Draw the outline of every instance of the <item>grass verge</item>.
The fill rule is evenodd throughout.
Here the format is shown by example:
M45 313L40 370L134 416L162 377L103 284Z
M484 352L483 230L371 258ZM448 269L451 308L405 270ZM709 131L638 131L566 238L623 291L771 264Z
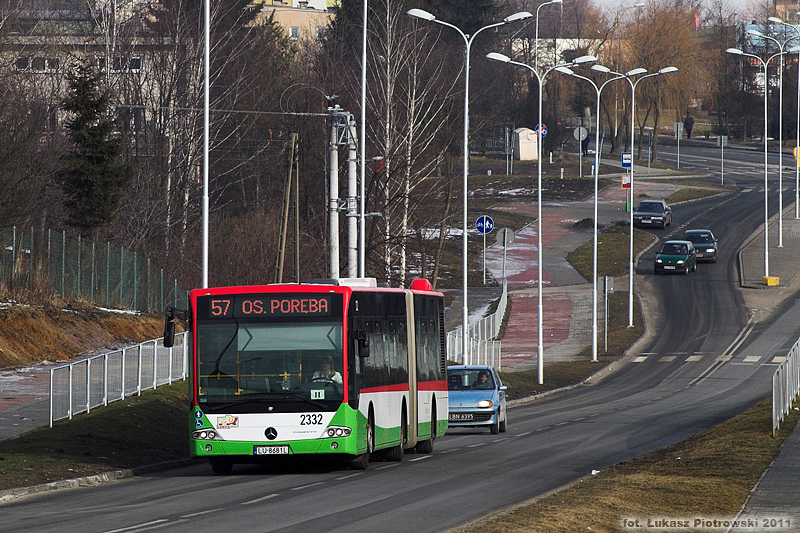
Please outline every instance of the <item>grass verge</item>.
M178 382L107 406L62 422L57 422L54 427L34 430L14 439L0 441L0 490L41 484L117 470L155 464L167 461L188 458L188 395L186 382Z
M792 410L774 439L771 434L771 400L765 399L749 410L700 434L662 450L617 465L597 475L585 479L558 493L498 514L459 530L466 532L478 531L507 532L614 532L622 530L622 519L639 518L643 523L646 517L688 519L699 516L706 517L733 518L740 509L753 486L777 454L798 420L798 410Z

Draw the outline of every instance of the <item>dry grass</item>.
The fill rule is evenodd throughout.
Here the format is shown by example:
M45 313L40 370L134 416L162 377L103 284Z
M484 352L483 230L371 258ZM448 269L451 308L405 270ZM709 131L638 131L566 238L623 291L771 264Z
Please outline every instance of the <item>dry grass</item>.
M141 315L123 314L100 311L95 308L72 305L65 307L53 305L38 307L16 305L0 310L0 369L43 361L56 361L72 359L78 354L113 348L126 344L131 344L158 337L163 331L163 318L155 315Z

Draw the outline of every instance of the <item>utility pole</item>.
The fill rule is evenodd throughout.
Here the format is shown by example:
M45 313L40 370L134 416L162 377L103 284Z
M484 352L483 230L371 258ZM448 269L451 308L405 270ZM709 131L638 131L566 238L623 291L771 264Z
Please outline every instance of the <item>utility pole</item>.
M299 159L297 150L298 140L298 133L290 133L289 167L286 178L283 197L282 216L274 283L283 283L283 273L289 221L292 209L294 213L294 264L295 268L294 275L294 282L299 282L299 215L298 211L299 203L299 171L297 167Z
M340 278L339 263L339 200L338 191L339 187L338 170L339 165L338 156L339 137L338 133L340 124L336 117L340 106L336 105L330 110L332 119L329 146L329 201L329 272L331 278Z
M346 210L348 234L347 273L347 277L354 278L358 276L358 196L357 192L358 180L357 172L358 168L357 139L355 118L352 114L348 114L348 192Z
M331 127L329 147L329 244L330 278L340 278L339 213L345 211L347 218L348 241L347 248L347 277L357 277L358 273L358 195L357 191L358 181L358 165L356 125L354 115L342 109L332 101L328 109L331 120ZM345 144L348 148L348 195L344 200L339 197L339 164L338 149Z

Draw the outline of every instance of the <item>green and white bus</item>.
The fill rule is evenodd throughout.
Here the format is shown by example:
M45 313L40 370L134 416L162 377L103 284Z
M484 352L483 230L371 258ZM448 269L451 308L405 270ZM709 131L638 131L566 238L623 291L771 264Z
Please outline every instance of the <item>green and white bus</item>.
M405 452L431 453L435 439L446 432L448 416L444 311L443 294L432 291L428 280L414 280L409 289L379 288L372 278L317 280L305 283L196 289L190 292L190 387L191 409L190 452L192 457L207 457L215 473L229 473L234 464L282 460L292 456L315 456L350 462L351 468L366 469L371 457L401 461ZM170 310L165 329L165 346L172 341L176 311Z

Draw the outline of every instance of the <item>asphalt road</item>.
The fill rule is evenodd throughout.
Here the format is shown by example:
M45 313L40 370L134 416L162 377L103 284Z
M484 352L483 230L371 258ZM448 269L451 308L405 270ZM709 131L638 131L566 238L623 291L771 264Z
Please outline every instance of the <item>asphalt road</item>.
M499 435L469 429L454 429L436 443L433 455L407 455L402 463L373 463L365 473L321 465L298 465L282 468L238 466L230 476L214 476L206 463L99 486L32 496L1 506L0 531L215 531L233 528L237 531L437 531L462 524L509 505L522 502L628 458L681 440L741 412L769 394L774 365L770 359L800 336L800 301L790 297L772 320L753 325L737 288L736 250L763 220L763 194L756 173L738 176L738 193L674 207L674 225L654 233L663 238L678 236L686 226L711 228L720 238L721 256L717 264L702 264L689 276L653 276L652 262L655 251L644 255L637 267L636 290L651 308L650 335L639 356L603 381L509 410L509 432Z

